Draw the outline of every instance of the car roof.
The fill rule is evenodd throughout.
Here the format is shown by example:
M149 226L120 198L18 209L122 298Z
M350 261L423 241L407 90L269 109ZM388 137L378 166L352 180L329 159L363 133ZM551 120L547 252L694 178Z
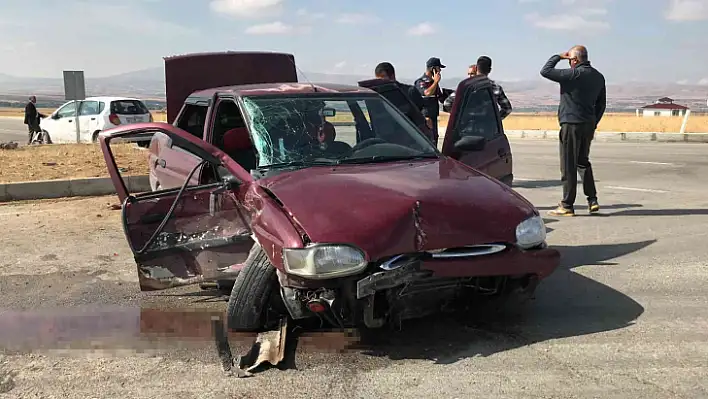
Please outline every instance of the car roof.
M232 93L237 96L254 96L277 95L307 94L310 93L351 93L374 94L374 91L360 86L326 83L283 82L285 83L275 83L255 84L227 86L212 88L195 92L189 97L199 97L210 98L215 94Z
M83 100L84 101L101 101L105 102L118 101L130 100L131 101L143 101L137 98L128 97L108 96L96 96L94 97L88 97Z

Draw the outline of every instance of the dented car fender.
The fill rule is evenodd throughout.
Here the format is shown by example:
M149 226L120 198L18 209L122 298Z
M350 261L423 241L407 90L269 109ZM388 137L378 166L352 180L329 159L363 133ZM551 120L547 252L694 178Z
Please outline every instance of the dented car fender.
M254 238L263 249L271 263L280 271L284 271L284 264L282 255L283 248L301 248L305 244L303 238L296 228L292 220L286 213L283 207L258 184L251 184L245 194L243 204L251 216L250 225Z

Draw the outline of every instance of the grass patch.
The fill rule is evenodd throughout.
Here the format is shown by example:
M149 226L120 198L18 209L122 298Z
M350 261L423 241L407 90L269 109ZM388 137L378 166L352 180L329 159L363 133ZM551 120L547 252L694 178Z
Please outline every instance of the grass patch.
M108 177L107 169L102 152L97 144L58 144L52 145L20 147L14 150L0 150L0 183L77 178ZM148 175L147 151L139 149L134 143L116 143L111 146L115 155L117 164L123 175Z
M639 117L630 113L609 113L604 116L597 131L620 132L658 132L679 133L684 117ZM504 129L509 130L558 130L559 126L555 113L513 113L504 120ZM695 113L690 115L686 129L686 133L708 133L708 115ZM0 108L0 117L7 116L22 117L24 110L19 108ZM329 122L346 123L354 122L352 115L347 113L339 113L333 118L328 118ZM166 122L166 112L151 111L155 121ZM444 126L448 124L448 113L440 113L439 123ZM40 112L47 114L51 113L54 109L41 109Z

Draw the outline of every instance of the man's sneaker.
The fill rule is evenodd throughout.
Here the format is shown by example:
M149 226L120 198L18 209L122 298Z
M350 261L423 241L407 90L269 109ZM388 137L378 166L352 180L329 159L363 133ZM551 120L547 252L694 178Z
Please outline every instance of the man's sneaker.
M588 204L589 212L591 213L595 213L599 212L600 208L599 203L598 204L597 200L590 200Z
M553 216L575 216L574 210L573 209L565 208L564 206L560 205L555 209L548 212L548 215Z

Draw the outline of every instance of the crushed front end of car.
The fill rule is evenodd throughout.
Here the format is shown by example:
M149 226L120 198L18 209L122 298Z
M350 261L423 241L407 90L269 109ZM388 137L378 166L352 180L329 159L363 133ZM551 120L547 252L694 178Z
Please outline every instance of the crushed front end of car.
M545 226L541 217L534 215L516 226L516 242L500 242L404 253L369 261L364 251L348 244L311 244L303 248L282 250L285 270L278 272L282 298L290 316L295 320L317 318L330 325L342 328L356 326L379 328L387 324L398 325L404 320L422 317L448 310L458 309L472 303L481 297L494 298L506 298L514 296L523 300L532 297L539 281L547 277L559 266L559 252L547 247Z

